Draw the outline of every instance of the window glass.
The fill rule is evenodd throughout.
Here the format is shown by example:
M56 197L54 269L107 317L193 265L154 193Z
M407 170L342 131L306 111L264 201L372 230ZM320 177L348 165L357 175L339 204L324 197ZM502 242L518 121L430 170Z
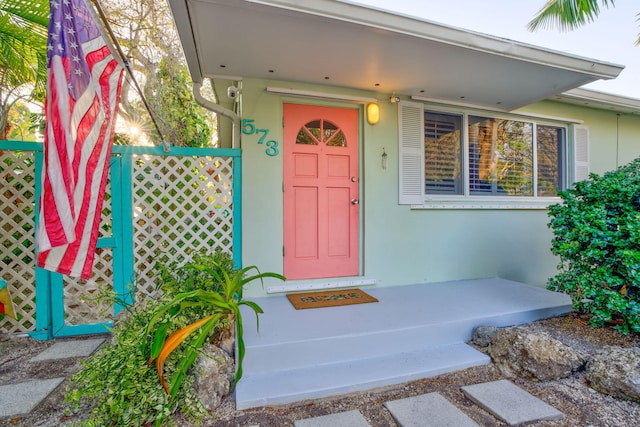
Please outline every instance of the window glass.
M463 194L463 187L461 167L462 161L461 117L456 115L429 112L425 112L425 172L426 194Z
M320 119L322 120L316 120L306 123L299 131L296 140L296 144L313 145L323 144L328 146L341 147L346 147L346 139L343 132L333 123L329 121Z
M416 103L407 103L402 106L400 119L403 132L399 133L400 177L400 204L416 204L425 203L424 195L429 196L427 200L439 203L450 201L457 206L462 205L466 198L483 203L479 198L486 197L487 206L496 200L522 198L517 203L529 203L531 197L557 197L559 191L566 189L568 178L567 165L568 135L566 126L550 124L539 124L533 119L511 119L459 112L428 111Z
M538 196L557 196L558 191L562 189L564 178L562 174L563 169L562 167L564 154L565 140L565 129L557 127L538 125L536 129L537 161L538 183Z
M468 134L469 140L469 194L476 195L533 196L533 127L532 123L510 120L473 116L469 116Z

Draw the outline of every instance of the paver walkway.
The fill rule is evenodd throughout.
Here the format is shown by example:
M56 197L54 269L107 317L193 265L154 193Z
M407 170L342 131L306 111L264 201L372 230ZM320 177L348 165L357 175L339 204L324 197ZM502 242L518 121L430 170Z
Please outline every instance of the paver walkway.
M65 378L52 378L50 379L40 379L4 385L0 385L0 417L13 417L27 414L31 411L39 404L65 380ZM105 340L99 337L99 339L77 340L62 341L54 344L30 360L30 362L39 362L48 360L69 358L74 357L86 357L92 354Z
M495 416L511 425L522 425L543 420L557 420L563 418L563 414L546 403L506 380L478 384L461 388L475 402ZM389 410L396 421L402 427L480 427L462 411L438 393L434 392L404 399L387 402L383 405ZM365 427L370 426L359 411L350 411L295 422L295 427Z
M490 382L466 386L461 389L470 399L497 418L506 422L510 425L521 425L543 420L557 420L563 418L563 414L551 406L506 380ZM474 427L479 425L460 409L438 393L434 392L408 398L385 402L384 405L401 427ZM0 418L20 416L30 412L63 382L66 378L52 378L50 379L34 380L13 384L0 385ZM73 340L56 343L35 357L30 361L39 361L72 357L85 357L90 355L103 343L105 339L90 339L88 340ZM345 412L294 421L295 427L366 427L370 425L359 410Z

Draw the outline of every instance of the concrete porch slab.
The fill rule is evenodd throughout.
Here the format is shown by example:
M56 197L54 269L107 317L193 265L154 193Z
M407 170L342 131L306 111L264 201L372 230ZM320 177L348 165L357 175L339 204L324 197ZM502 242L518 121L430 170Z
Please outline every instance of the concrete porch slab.
M284 295L256 298L251 299L262 307L264 312L260 317L260 332L257 331L254 313L243 306L245 342L247 346L265 346L290 342L311 341L330 337L360 334L389 330L396 331L426 325L441 325L454 321L464 321L476 327L481 322L489 326L503 326L519 324L570 313L572 301L568 295L549 291L543 288L499 278L480 279L375 288L365 288L366 292L378 299L378 303L365 304L304 310L296 310ZM473 330L465 329L462 335L456 337L458 341L469 341Z
M374 388L432 376L485 363L487 358L464 344L470 340L474 328L481 325L501 327L525 323L569 313L573 307L569 296L537 287L499 278L482 279L365 289L380 302L375 303L304 310L296 310L284 295L251 299L264 310L257 331L254 313L243 306L245 353L243 368L244 375L236 387L236 405L238 409L273 404L282 404Z
M507 380L501 380L492 382L462 387L463 392L472 400L498 418L503 420L512 426L542 421L560 420L565 417L561 412L534 396L523 390Z
M437 392L436 392L383 403L401 427L442 427L446 426L457 427L479 427L479 425Z
M17 416L29 413L58 386L66 379L64 378L52 378L54 379L37 380L14 384L4 385L0 385L0 418L7 417Z

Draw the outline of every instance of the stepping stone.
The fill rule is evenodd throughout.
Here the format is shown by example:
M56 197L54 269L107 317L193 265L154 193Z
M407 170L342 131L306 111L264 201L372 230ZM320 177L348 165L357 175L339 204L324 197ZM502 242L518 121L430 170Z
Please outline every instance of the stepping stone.
M60 359L78 357L86 357L92 354L106 339L100 338L98 339L74 340L57 342L50 347L31 359L30 362L38 362L46 360Z
M344 412L306 419L302 420L294 421L294 426L297 427L370 427L370 425L359 411L353 409L352 411Z
M16 384L4 385L0 386L0 418L27 414L31 411L59 385L66 379L64 378L53 378L55 379L35 380Z
M546 420L560 420L565 417L561 412L534 396L523 390L507 380L501 380L493 382L485 383L462 387L463 392L472 400L480 406L491 413L498 418L508 423L508 425L516 425Z
M479 427L479 425L437 392L434 392L413 397L386 402L384 403L385 407L389 410L396 421L402 427L443 427L447 426L456 427Z

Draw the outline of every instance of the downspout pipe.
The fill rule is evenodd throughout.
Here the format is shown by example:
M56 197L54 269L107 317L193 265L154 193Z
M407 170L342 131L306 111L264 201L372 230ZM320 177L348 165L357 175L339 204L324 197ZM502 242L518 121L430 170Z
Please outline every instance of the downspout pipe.
M193 92L194 98L199 105L219 115L227 118L231 120L233 124L232 139L232 148L239 148L239 143L241 119L236 113L222 106L203 97L200 91L202 86L202 83L193 83Z

